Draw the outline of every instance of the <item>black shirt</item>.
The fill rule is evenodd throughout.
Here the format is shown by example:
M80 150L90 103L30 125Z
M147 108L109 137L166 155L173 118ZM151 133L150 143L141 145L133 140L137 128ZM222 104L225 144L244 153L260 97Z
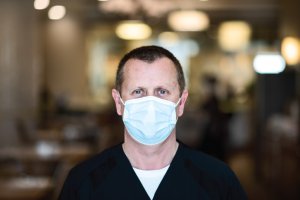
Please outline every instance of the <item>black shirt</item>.
M169 168L162 180L154 196L153 200L167 200L171 199L191 200L243 200L247 199L246 195L234 173L229 168L226 164L199 151L193 150L181 143L180 144L175 156L171 163ZM119 199L130 200L134 199L141 200L148 200L150 199L134 171L120 144L105 151L73 168L69 173L62 190L59 199L62 200L115 200Z

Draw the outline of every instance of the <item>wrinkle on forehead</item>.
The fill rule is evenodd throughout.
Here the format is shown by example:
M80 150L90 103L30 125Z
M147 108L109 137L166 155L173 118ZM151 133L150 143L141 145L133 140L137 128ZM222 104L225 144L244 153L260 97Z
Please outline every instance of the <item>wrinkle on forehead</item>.
M123 87L138 88L138 87L151 89L160 87L162 88L166 88L174 90L177 89L179 90L179 86L177 78L177 72L175 67L173 63L167 58L162 58L150 63L139 60L134 59L130 60L125 64L124 75Z

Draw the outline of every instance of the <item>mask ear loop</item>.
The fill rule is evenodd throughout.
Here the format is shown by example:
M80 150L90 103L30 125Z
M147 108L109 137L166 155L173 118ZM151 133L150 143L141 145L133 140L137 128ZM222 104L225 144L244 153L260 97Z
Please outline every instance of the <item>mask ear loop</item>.
M181 96L175 105L174 109L175 107L175 110L177 110L177 107L181 100ZM178 116L176 116L176 122L178 120ZM176 112L177 114L177 111L175 111Z
M175 105L175 107L177 107L181 100L181 96Z
M121 102L125 107L125 104L120 95L119 93L119 97Z

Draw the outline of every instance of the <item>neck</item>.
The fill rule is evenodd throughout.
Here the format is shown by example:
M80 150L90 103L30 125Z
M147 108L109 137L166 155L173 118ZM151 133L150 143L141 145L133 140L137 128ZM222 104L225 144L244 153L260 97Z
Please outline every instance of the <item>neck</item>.
M126 133L123 145L123 149L132 166L139 169L146 170L154 170L163 168L170 164L172 160L176 153L178 146L174 132L163 142L160 144L150 146L141 144L135 141Z

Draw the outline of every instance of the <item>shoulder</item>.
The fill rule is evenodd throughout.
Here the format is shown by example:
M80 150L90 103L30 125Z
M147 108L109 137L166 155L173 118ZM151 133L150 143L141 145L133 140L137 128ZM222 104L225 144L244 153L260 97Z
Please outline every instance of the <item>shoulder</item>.
M121 152L121 144L119 144L108 149L80 163L75 166L70 170L66 181L75 184L83 182L85 178L87 178L96 171L100 168L104 170L108 171L113 168L116 163L117 157L119 157Z
M181 143L180 148L180 156L182 160L184 167L197 181L201 180L201 182L214 182L221 183L225 185L229 185L235 182L239 182L235 174L226 163L216 158L202 152L198 150L195 150Z
M87 160L82 162L74 167L70 170L64 183L61 191L59 197L60 200L68 199L79 199L79 196L86 196L93 187L92 186L104 180L107 175L113 170L115 169L116 163L122 154L121 145L116 146L112 147ZM85 199L85 197L82 198Z
M213 191L218 191L222 193L222 196L226 196L228 200L229 199L247 199L246 194L239 181L237 177L227 164L222 161L215 158L200 151L192 149L181 143L181 157L183 164L185 168L193 178L196 182L208 190Z
M190 161L192 164L201 169L206 171L210 171L215 173L218 172L226 172L231 171L227 164L220 160L202 152L198 150L195 150L181 143L180 145L181 147L182 154L184 158L187 165L188 165Z

